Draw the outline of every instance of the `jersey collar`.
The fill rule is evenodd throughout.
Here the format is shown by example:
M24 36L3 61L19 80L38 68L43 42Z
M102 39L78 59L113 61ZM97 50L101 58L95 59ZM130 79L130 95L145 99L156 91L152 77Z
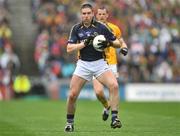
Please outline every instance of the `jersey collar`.
M93 18L89 27L90 27L93 26L91 27L96 27L95 24L96 24L96 20ZM81 22L81 28L85 27L88 28L88 27L84 26L83 22Z

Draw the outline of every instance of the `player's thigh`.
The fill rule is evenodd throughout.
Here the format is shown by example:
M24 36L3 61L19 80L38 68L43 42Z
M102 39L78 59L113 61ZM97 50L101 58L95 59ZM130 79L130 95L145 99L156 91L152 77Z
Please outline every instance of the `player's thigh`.
M117 80L115 76L111 70L107 70L109 71L106 71L99 76L98 75L97 80L103 84L108 87L114 86L118 86L118 84Z
M100 82L95 78L93 78L93 87L96 94L101 94L103 90L103 88L104 88L102 83Z
M86 80L81 77L77 76L78 75L73 75L70 83L70 93L73 93L74 95L78 95L80 92L82 88L86 82Z
M85 61L81 60L78 60L76 68L73 74L74 75L76 75L88 81L92 80L93 73L92 72L91 67L92 67L90 62Z

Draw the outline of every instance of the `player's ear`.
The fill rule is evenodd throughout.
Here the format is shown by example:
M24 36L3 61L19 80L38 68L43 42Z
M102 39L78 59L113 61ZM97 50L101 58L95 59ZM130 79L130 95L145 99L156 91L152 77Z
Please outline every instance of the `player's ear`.
M106 18L110 17L109 16L108 12L106 15Z

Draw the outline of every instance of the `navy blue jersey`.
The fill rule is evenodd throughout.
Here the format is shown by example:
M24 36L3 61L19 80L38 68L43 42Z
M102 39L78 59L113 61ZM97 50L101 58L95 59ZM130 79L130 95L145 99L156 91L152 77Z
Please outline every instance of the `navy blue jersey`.
M82 23L77 24L72 27L69 38L68 43L79 43L84 40L91 35L104 35L107 40L114 41L116 39L112 32L103 24L99 22L94 20L90 26L89 27L85 27ZM85 61L93 61L98 60L103 58L103 52L96 51L93 46L94 45L90 45L85 47L80 50L80 54L79 58Z

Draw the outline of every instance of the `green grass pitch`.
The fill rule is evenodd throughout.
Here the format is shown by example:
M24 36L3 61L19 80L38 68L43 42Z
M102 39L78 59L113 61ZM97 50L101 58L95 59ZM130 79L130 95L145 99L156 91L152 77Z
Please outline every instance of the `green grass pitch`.
M75 120L75 132L71 133L64 133L64 126L66 122L66 101L60 101L38 100L34 101L30 100L17 100L19 101L0 102L0 136L71 136L134 136L180 136L180 103L169 103L165 102L161 103L136 103L120 102L120 116L123 126L121 129L110 129L110 118L105 122L101 120L102 106L98 101L78 100L76 113Z

